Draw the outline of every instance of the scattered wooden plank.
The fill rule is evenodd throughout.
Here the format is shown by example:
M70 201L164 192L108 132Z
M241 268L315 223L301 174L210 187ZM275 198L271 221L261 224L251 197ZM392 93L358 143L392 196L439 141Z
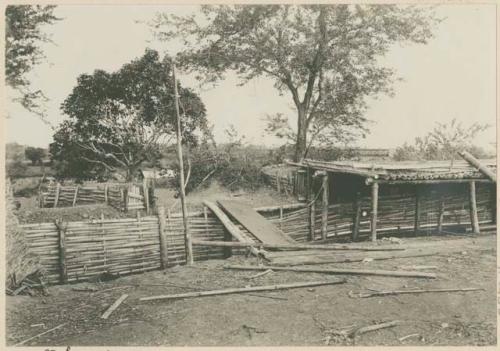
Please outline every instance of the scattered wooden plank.
M44 332L38 334L34 336L20 342L14 345L15 346L20 346L26 343L27 342L32 340L43 335L47 334L60 328L67 324L66 322Z
M122 294L109 308L105 311L101 317L103 319L107 319L116 308L118 308L121 303L128 297L128 294Z
M385 296L403 294L411 294L430 293L453 292L461 292L474 291L485 290L482 288L463 288L459 289L434 289L412 290L404 290L384 291L368 293L361 293L355 296L362 298L374 297L379 296Z
M319 268L304 268L288 267L266 266L244 266L234 265L232 266L225 266L224 269L245 270L266 270L270 269L274 271L287 271L311 273L339 274L358 275L367 275L388 276L403 277L426 278L436 278L436 274L432 273L405 271L372 270L358 269L351 269L329 268L325 269Z
M400 266L399 268L403 270L412 270L429 269L435 269L439 268L437 266L425 265L413 265L409 266Z
M271 244L263 243L241 242L217 241L208 241L193 239L193 245L221 247L260 247L265 249L300 250L343 250L350 251L348 250L357 251L404 251L406 248L396 247L370 247L328 244L322 245L296 244Z
M254 279L264 275L274 272L270 269L267 270L248 277L245 278L247 279Z
M163 295L140 298L140 301L166 300L171 299L176 299L200 297L208 296L223 295L241 293L260 291L280 290L297 288L318 286L340 284L345 283L345 280L329 280L327 281L305 282L287 284L263 286L248 287L242 288L233 288L217 290L193 292L179 294Z

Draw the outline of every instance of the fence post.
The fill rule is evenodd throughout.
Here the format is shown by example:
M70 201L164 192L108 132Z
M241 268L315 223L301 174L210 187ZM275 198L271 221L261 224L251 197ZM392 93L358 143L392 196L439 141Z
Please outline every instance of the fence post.
M79 187L79 185L76 185L75 190L73 201L72 203L72 207L75 207L77 199Z
M108 183L106 183L104 189L104 199L106 206L108 203Z
M165 234L166 236L166 229L165 208L162 206L158 207L159 230L160 252L160 256L161 268L163 269L167 268L168 264L168 249Z
M322 228L321 232L323 240L327 238L328 220L328 216L329 194L329 181L328 172L326 172L322 180L323 184L322 203Z
M373 182L372 186L371 199L372 203L371 224L371 239L374 243L377 239L377 228L378 206L378 201L379 185L377 182Z
M128 205L129 201L128 192L128 188L124 188L123 190L124 204L124 211L127 212L128 212Z
M66 283L67 281L66 253L66 237L67 223L63 223L62 219L56 219L55 223L58 233L58 239L59 261L59 267L60 283Z
M279 226L280 230L282 230L283 214L283 206L280 206L279 209Z
M440 232L441 234L442 230L444 215L445 205L443 200L441 200L440 205L438 221L437 230L439 234Z
M309 239L310 241L314 241L315 239L315 215L316 217L315 210L315 204L313 200L309 208L310 212L310 216L309 223L310 227L309 234Z
M356 241L358 238L359 234L359 230L361 211L361 202L359 193L357 193L356 196L354 204L354 212L353 223L352 238L351 236L352 241Z
M420 189L418 185L416 185L415 198L415 213L414 228L414 232L415 236L420 230L420 222L421 212L420 193Z
M478 216L477 211L476 194L476 190L475 181L471 181L469 184L469 203L472 231L475 233L480 233L480 230Z
M60 183L58 182L56 187L56 191L54 201L53 207L56 208L58 203L60 191Z
M146 212L148 215L150 210L149 195L148 182L146 178L144 178L143 185L143 195L145 206Z

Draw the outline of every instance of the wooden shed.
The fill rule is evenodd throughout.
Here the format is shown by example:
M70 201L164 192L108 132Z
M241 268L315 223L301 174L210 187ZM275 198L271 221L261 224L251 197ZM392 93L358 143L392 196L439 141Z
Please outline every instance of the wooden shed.
M327 162L307 159L297 163L288 163L299 168L296 173L295 192L299 199L305 199L311 206L311 222L321 221L320 225L311 225L317 230L310 235L314 241L319 231L322 239L350 232L353 240L357 240L360 234L368 235L373 240L377 240L377 233L391 231L413 231L414 233L434 231L441 232L454 228L479 233L482 228L496 228L496 183L464 160L447 161L391 162L379 162L375 163L348 161ZM490 173L496 173L496 159L479 160Z

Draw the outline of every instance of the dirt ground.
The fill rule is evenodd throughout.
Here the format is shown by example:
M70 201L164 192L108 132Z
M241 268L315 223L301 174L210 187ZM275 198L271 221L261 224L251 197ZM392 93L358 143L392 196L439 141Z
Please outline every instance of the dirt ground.
M378 345L496 345L496 236L484 234L478 237L460 236L405 238L402 246L414 248L423 247L446 248L446 253L425 257L403 258L389 260L314 266L325 268L329 267L400 270L402 266L424 265L437 267L423 271L435 272L438 277L433 279L368 276L332 276L321 274L286 272L274 272L252 279L256 272L227 270L222 267L229 263L256 264L256 259L236 256L229 259L198 262L193 266L178 266L166 270L122 277L103 283L81 283L70 285L49 287L49 296L6 296L7 344L12 345L63 323L68 323L59 329L26 343L26 345L81 346L131 346L135 345L158 346L267 346ZM346 284L246 294L239 294L153 302L140 302L139 297L204 290L322 280L346 278ZM475 287L485 290L468 292L434 293L364 298L354 297L356 293L377 290L424 288L462 288ZM400 322L396 327L365 333L354 338L335 333L340 330L354 330L360 327L395 320ZM99 317L123 293L130 295L123 304L106 320ZM74 291L83 288L90 288L97 291Z

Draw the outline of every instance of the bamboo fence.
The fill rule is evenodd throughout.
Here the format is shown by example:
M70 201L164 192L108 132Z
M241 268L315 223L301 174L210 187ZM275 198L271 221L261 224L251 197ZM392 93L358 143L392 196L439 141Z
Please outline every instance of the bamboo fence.
M39 223L22 225L31 252L38 256L49 283L61 283L85 280L104 273L123 274L141 272L186 263L186 257L182 214L167 214L162 215L122 219L108 219L74 222ZM299 243L352 234L356 210L352 202L328 205L325 227L322 207L304 204L255 209L262 215ZM441 216L441 226L471 226L468 195L457 193L440 196L431 193L420 197L420 230L437 230ZM415 196L407 195L380 196L377 230L381 232L397 232L414 228L416 201ZM204 211L188 213L189 227L193 239L208 241L220 241L229 240L224 226L206 207ZM495 223L495 193L488 187L479 185L477 189L477 207L480 225ZM221 247L193 246L194 260L220 259L227 256L227 249ZM368 236L371 230L370 213L370 202L368 198L361 198L360 203L362 213L359 225L359 234ZM254 238L242 225L235 223L249 239ZM233 254L245 252L243 248L231 250ZM322 231L326 228L325 236Z
M122 211L147 209L149 205L149 199L148 186L146 183L142 184L126 183L104 183L89 185L62 185L58 183L39 192L39 206L43 208L60 207L73 207L77 205L101 204L107 204Z

